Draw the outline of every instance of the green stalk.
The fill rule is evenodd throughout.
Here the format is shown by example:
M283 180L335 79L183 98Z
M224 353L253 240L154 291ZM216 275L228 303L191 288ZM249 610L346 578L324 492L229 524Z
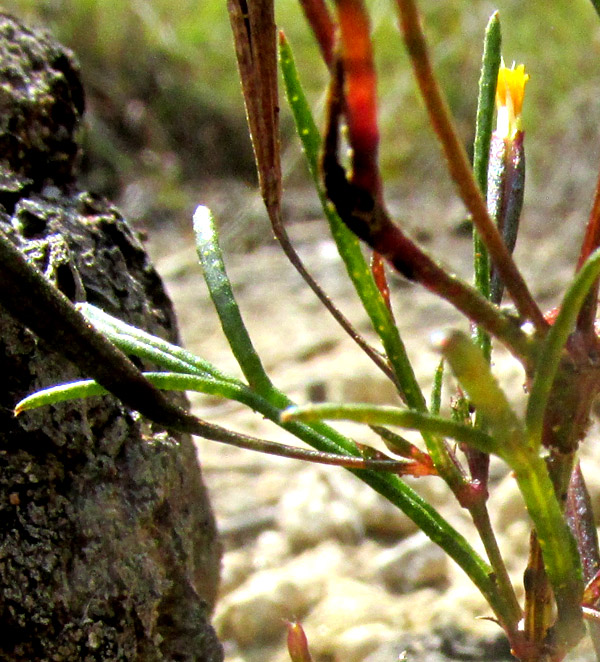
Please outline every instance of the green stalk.
M448 419L424 413L393 407L362 404L337 404L321 403L287 409L282 415L283 421L298 420L307 422L321 420L345 420L374 425L390 425L451 438L457 441L466 443L485 452L492 452L496 447L494 439L480 430Z
M443 358L439 363L434 375L431 395L430 404L430 412L434 415L438 415L441 408L441 403L443 379L445 364Z
M510 465L533 522L542 553L545 568L553 590L557 606L558 618L556 626L557 641L569 649L581 638L583 631L581 604L584 586L582 570L576 542L565 520L544 460L533 450L528 448L519 453L512 454Z

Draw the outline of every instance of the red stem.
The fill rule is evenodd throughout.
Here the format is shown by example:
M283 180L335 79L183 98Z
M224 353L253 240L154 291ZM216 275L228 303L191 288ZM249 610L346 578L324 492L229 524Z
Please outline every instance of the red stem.
M318 42L322 55L327 67L331 69L334 60L335 42L335 24L326 5L323 0L300 0L300 4L307 20Z
M577 266L577 270L579 270L588 257L600 246L600 171L593 202L584 237ZM591 289L580 311L577 321L577 329L587 336L595 336L595 323L598 301L599 281L597 280Z
M371 42L369 18L362 0L336 0L341 40L341 56L344 74L346 104L344 109L352 153L352 182L372 194L376 198L380 198L381 184L378 165L379 132L377 122L376 79Z

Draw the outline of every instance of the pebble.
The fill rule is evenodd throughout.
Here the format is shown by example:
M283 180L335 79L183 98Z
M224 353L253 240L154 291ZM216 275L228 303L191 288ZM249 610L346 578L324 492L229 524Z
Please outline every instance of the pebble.
M364 536L365 526L352 498L356 492L354 485L350 486L350 482L357 479L335 468L310 467L299 471L294 482L280 499L277 520L279 528L285 531L292 547L302 549L328 539L335 539L342 543L356 543Z
M284 635L286 621L301 618L322 599L326 590L326 585L330 578L349 571L345 556L338 544L328 541L295 557L286 564L275 569L260 570L251 574L245 582L223 597L218 603L214 621L219 637L223 639L232 639L241 647L270 641Z
M334 662L361 662L372 653L387 643L393 642L397 636L397 628L379 623L369 623L357 625L346 630L333 640L333 656L332 658ZM387 662L394 662L392 658Z
M418 532L393 547L386 548L371 560L371 567L373 576L384 584L387 590L393 593L405 593L426 586L442 588L448 580L448 558L443 551L422 532Z

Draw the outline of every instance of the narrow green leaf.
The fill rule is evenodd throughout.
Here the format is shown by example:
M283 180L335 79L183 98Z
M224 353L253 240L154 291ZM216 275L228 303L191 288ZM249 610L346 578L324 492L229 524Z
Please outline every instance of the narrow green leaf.
M444 361L442 358L434 374L433 384L431 393L430 412L434 415L439 415L441 404L443 380L444 368Z
M483 54L479 85L474 146L473 167L475 177L481 191L485 196L487 188L487 175L490 145L495 108L495 96L499 69L501 62L501 45L502 39L499 15L497 11L491 16L485 30Z
M216 379L241 384L240 381L224 373L209 362L178 346L170 343L159 337L155 336L115 318L102 310L88 303L81 303L75 305L89 321L118 347L127 354L147 360L168 371L188 374L209 375Z
M430 459L428 455L422 451L410 441L398 434L393 432L387 428L376 425L370 425L371 429L380 437L388 449L394 453L408 459L415 459L419 461L426 461L425 458Z
M70 400L81 399L108 394L108 391L94 380L80 380L75 382L71 382L43 389L32 394L24 398L16 404L14 409L15 415L19 415L24 412Z
M537 367L528 402L526 414L526 423L529 442L533 448L538 448L542 440L543 424L544 416L550 393L561 359L563 351L567 341L575 326L576 319L587 294L595 281L600 275L600 248L589 257L578 272L564 296L558 315L545 338L537 359Z
M501 30L498 12L494 12L489 20L485 33L481 72L479 86L474 147L473 167L476 180L484 198L487 191L487 172L494 114L496 84L501 60ZM490 293L490 263L488 253L478 232L474 229L473 234L475 286L483 296L489 299ZM476 332L476 341L489 361L491 354L491 343L489 335L478 326Z
M161 390L174 391L193 391L237 401L259 412L278 423L279 410L272 406L265 400L245 386L228 381L217 380L211 377L168 372L144 372L144 376L148 381ZM23 399L16 405L15 410L17 414L29 410L70 400L109 394L106 389L93 380L81 380L41 390Z
M198 256L210 294L220 319L223 330L233 353L248 383L260 393L271 391L272 384L253 345L244 323L227 275L220 248L213 216L206 207L199 206L194 213L193 222Z

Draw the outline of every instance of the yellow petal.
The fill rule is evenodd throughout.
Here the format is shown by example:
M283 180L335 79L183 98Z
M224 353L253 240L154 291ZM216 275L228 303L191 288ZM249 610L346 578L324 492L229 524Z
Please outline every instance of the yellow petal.
M497 130L508 137L514 137L515 132L520 129L520 118L524 96L525 86L530 77L525 73L524 64L517 67L508 68L502 65L499 70L496 92L496 103L498 114L498 126Z

